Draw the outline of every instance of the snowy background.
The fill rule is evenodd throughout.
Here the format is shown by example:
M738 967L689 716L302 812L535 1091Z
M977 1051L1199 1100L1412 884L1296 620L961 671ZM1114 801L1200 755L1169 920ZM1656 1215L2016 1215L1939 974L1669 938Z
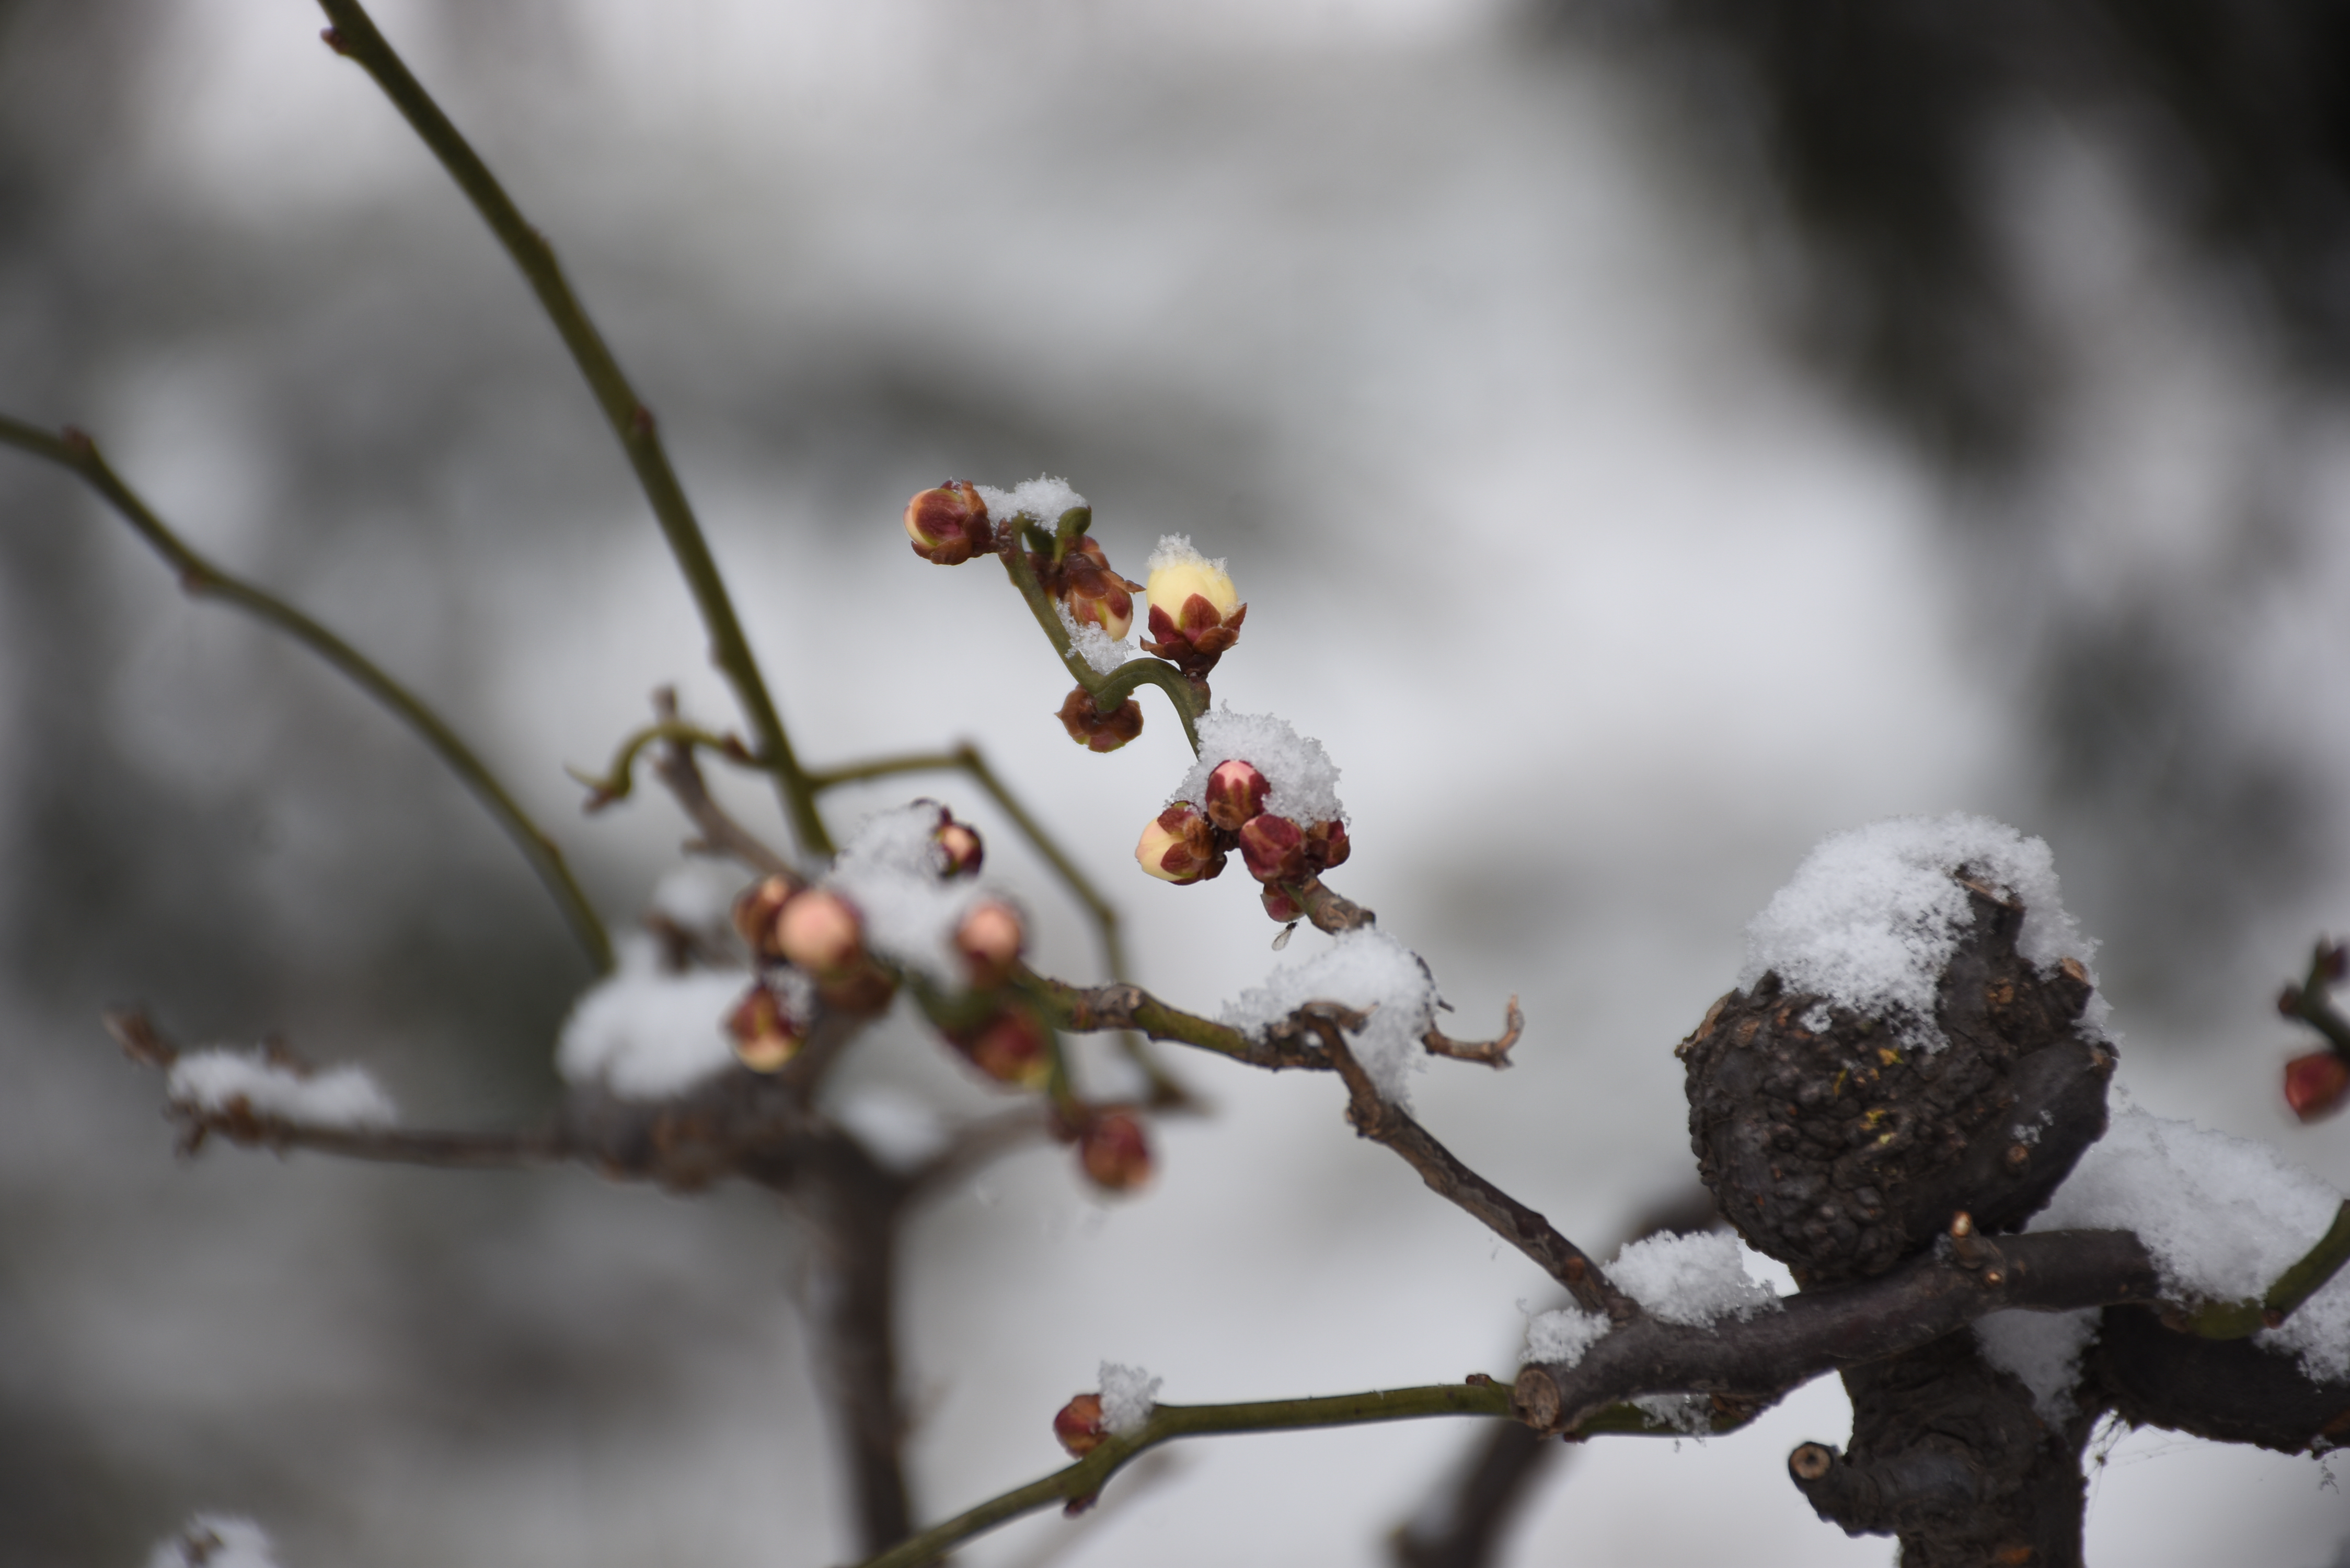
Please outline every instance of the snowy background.
M1809 274L1768 193L1696 145L1684 104L1604 44L1474 0L1147 5L1136 0L600 0L489 7L386 0L378 17L543 228L661 420L805 756L820 764L974 737L1121 902L1147 985L1211 1013L1274 961L1246 879L1176 889L1136 875L1127 853L1189 761L1167 717L1108 759L1072 748L1051 716L1067 682L997 576L914 561L896 521L907 494L950 473L999 485L1062 473L1090 497L1110 560L1133 574L1163 531L1229 558L1251 618L1216 692L1322 739L1342 771L1356 853L1336 883L1426 957L1472 1033L1521 994L1531 1027L1508 1077L1439 1064L1414 1094L1440 1137L1596 1251L1690 1178L1675 1043L1738 973L1743 926L1822 834L1896 812L1983 811L2044 836L2100 959L2137 1104L2260 1138L2350 1186L2350 1129L2287 1125L2276 1070L2298 1043L2268 1005L2318 930L2348 926L2350 456L2340 408L2148 193L2128 140L2092 117L2019 120L1993 162L2047 355L2033 460L1993 486L1956 480L1784 329ZM249 1041L274 1028L317 1059L364 1062L420 1123L504 1123L547 1103L554 1033L586 973L519 860L411 740L296 649L174 589L153 558L61 478L0 453L0 1563L128 1565L198 1507L255 1515L293 1568L421 1563L825 1565L848 1553L796 1320L793 1231L753 1190L679 1201L591 1178L390 1171L229 1150L176 1162L153 1079L120 1060L95 1014L137 998L185 1037ZM561 836L603 909L624 924L672 860L681 826L655 794L583 824L560 763L598 763L665 681L705 721L732 722L684 597L619 456L518 279L401 122L296 0L12 0L0 5L0 409L97 432L127 478L203 547L297 598L446 708ZM1107 1358L1148 1366L1173 1403L1321 1393L1507 1371L1547 1282L1344 1127L1335 1083L1178 1061L1217 1116L1162 1128L1162 1177L1139 1200L1097 1202L1053 1151L993 1168L913 1226L904 1316L917 1511L935 1519L1056 1465L1049 1417ZM1180 1446L1119 1484L1089 1523L1032 1519L972 1549L972 1563L1381 1563L1383 1542L1471 1437L1426 1425ZM1887 1563L1893 1546L1818 1523L1783 1472L1794 1443L1846 1437L1841 1395L1821 1382L1731 1439L1596 1444L1558 1465L1510 1538L1513 1564ZM2350 1541L2350 1511L2317 1464L2147 1433L2112 1447L2091 1480L2094 1562L2320 1568ZM1095 978L1087 930L973 791L936 779L1036 916L1048 967ZM902 1023L864 1048L853 1076L951 1111L985 1098ZM840 797L837 826L911 792Z

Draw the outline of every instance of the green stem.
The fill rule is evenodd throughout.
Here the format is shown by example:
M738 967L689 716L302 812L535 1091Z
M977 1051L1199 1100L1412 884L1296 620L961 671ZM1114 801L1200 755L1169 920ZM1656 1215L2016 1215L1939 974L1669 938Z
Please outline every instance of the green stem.
M2350 1262L2350 1201L2345 1201L2339 1209L2328 1231L2310 1251L2288 1268L2259 1300L2205 1303L2186 1314L2189 1330L2203 1337L2216 1339L2242 1339L2266 1327L2277 1326Z
M333 26L327 36L330 46L365 68L462 188L524 275L583 374L639 480L708 630L713 661L725 676L746 716L761 763L774 772L784 807L803 853L829 857L835 849L707 543L665 452L652 414L638 396L603 337L572 292L549 243L524 217L492 172L389 45L358 0L318 0Z
M1139 987L1127 986L1116 1016L1101 1017L1090 994L1060 980L1025 972L1018 980L1055 1027L1076 1033L1112 1028L1134 1028L1155 1039L1188 1044L1253 1064L1263 1064L1267 1050L1236 1028L1174 1009Z
M1078 1462L1031 1484L1002 1495L868 1560L861 1568L912 1568L935 1562L958 1544L1006 1521L1055 1503L1088 1504L1111 1477L1138 1456L1163 1443L1180 1438L1349 1426L1445 1416L1509 1417L1509 1385L1484 1381L1332 1397L1243 1404L1157 1407L1140 1430L1125 1436L1110 1436Z
M70 429L60 436L0 415L0 441L49 461L76 473L105 500L177 574L182 589L192 597L219 599L275 628L311 649L411 728L484 805L521 852L554 898L598 972L609 972L614 963L607 930L553 841L538 827L480 757L424 702L332 631L278 597L220 568L179 538L115 472L88 436Z
M1055 604L1039 581L1026 553L1016 540L1001 550L1005 571L1070 674L1094 699L1098 712L1112 713L1143 684L1158 686L1168 695L1195 756L1201 747L1196 727L1201 707L1196 691L1180 672L1153 658L1131 659L1108 675L1096 670L1075 648Z
M587 808L591 812L629 797L633 791L633 767L644 749L658 742L673 742L682 746L717 751L735 761L758 764L738 740L730 735L722 736L681 721L663 721L639 729L623 740L608 771L600 776L567 765L566 772L591 792Z

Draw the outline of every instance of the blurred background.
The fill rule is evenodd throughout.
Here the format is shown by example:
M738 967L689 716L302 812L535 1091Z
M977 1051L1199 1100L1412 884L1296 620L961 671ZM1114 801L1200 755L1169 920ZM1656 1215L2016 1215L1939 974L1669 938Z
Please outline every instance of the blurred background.
M546 232L663 423L804 754L818 764L975 738L1127 911L1145 984L1210 1012L1275 962L1246 879L1179 890L1136 876L1128 849L1183 768L1163 707L1126 752L1088 756L1052 720L1066 682L996 575L915 562L896 523L906 495L941 478L1069 477L1128 573L1166 531L1229 558L1252 617L1216 694L1322 738L1343 770L1357 851L1338 884L1428 958L1470 1033L1522 994L1531 1028L1509 1077L1445 1064L1420 1078L1419 1109L1462 1156L1596 1249L1691 1179L1674 1044L1737 974L1742 924L1822 834L1896 812L1981 810L2046 836L2100 959L2137 1103L2267 1140L2350 1185L2350 1133L2288 1125L2276 1084L2296 1039L2269 1006L2318 931L2349 926L2350 18L2283 0L1848 5L1834 0L382 0L378 19ZM416 1563L822 1565L849 1555L847 1520L795 1313L795 1232L757 1191L673 1199L573 1172L460 1176L222 1150L175 1160L157 1088L101 1035L100 1008L143 1000L173 1032L365 1062L421 1124L504 1126L550 1103L552 1038L588 972L521 861L411 739L296 648L175 591L167 572L63 475L0 453L0 1563L129 1565L196 1507L255 1514L296 1568ZM0 409L97 433L125 476L194 542L320 615L444 708L553 827L616 926L639 911L685 830L657 794L587 822L560 765L599 763L663 681L712 724L733 719L644 505L549 328L442 171L299 0L0 0ZM934 1520L1056 1466L1049 1416L1107 1357L1147 1366L1178 1403L1287 1396L1506 1372L1547 1282L1344 1127L1335 1084L1178 1060L1215 1116L1162 1126L1156 1189L1103 1203L1048 1149L990 1168L914 1225L902 1313L918 1512ZM1119 1484L1089 1522L1031 1519L970 1549L972 1563L1371 1563L1477 1436L1430 1424L1178 1447ZM1846 1436L1841 1394L1819 1383L1739 1437L1562 1452L1503 1542L1510 1564L1880 1563L1894 1549L1820 1524L1783 1475L1794 1442ZM2314 1568L2350 1558L2350 1511L2321 1465L2147 1433L2101 1445L2088 1527L2093 1562ZM926 789L990 828L991 867L1035 911L1046 967L1099 979L1087 929L972 790L950 778L837 799L836 824ZM862 1047L845 1084L958 1115L987 1099L903 1022Z

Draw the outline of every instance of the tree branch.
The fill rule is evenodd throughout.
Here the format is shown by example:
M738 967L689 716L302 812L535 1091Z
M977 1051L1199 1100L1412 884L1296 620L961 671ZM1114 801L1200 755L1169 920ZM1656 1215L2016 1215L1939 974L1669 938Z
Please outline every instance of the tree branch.
M1487 1064L1501 1070L1513 1065L1507 1054L1523 1033L1524 1019L1516 996L1513 994L1507 1005L1503 1034L1488 1042L1461 1042L1451 1039L1431 1024L1422 1036L1423 1044L1431 1054Z
M0 414L0 442L42 457L77 474L110 505L177 575L182 590L192 597L218 599L281 631L321 658L411 729L484 806L532 867L599 973L612 970L612 950L605 928L553 840L533 821L490 768L431 707L331 630L279 597L224 570L186 544L115 473L89 435L70 428L57 435Z
M1092 697L1099 712L1111 713L1142 683L1156 685L1167 694L1195 756L1201 749L1196 722L1205 706L1191 683L1178 670L1147 655L1128 661L1108 675L1097 671L1075 648L1055 604L1037 579L1015 523L1006 527L999 553L1008 576L1072 678Z
M655 762L656 774L702 835L700 848L728 856L762 876L783 876L797 883L797 874L784 857L739 824L719 805L710 793L695 759L692 742L666 736ZM660 727L678 722L675 690L666 687L656 690L652 699Z
M773 771L784 807L804 852L829 856L834 846L702 530L664 451L652 413L640 400L603 337L575 296L548 242L523 215L489 169L383 37L359 0L318 0L332 24L325 41L366 70L448 171L520 269L577 365L636 474L699 610L711 639L711 654L743 709L762 763Z

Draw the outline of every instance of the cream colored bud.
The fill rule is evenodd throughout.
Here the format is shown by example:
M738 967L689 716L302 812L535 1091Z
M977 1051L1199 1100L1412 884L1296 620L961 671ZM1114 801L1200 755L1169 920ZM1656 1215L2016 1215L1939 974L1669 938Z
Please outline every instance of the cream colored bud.
M861 956L861 923L854 909L837 894L822 888L806 890L790 898L775 920L776 945L786 961L818 977L834 975L851 968Z
M1145 588L1149 604L1180 625L1184 605L1195 595L1206 600L1221 617L1229 615L1240 602L1232 581L1221 561L1211 561L1186 545L1180 551L1164 546L1153 556Z

